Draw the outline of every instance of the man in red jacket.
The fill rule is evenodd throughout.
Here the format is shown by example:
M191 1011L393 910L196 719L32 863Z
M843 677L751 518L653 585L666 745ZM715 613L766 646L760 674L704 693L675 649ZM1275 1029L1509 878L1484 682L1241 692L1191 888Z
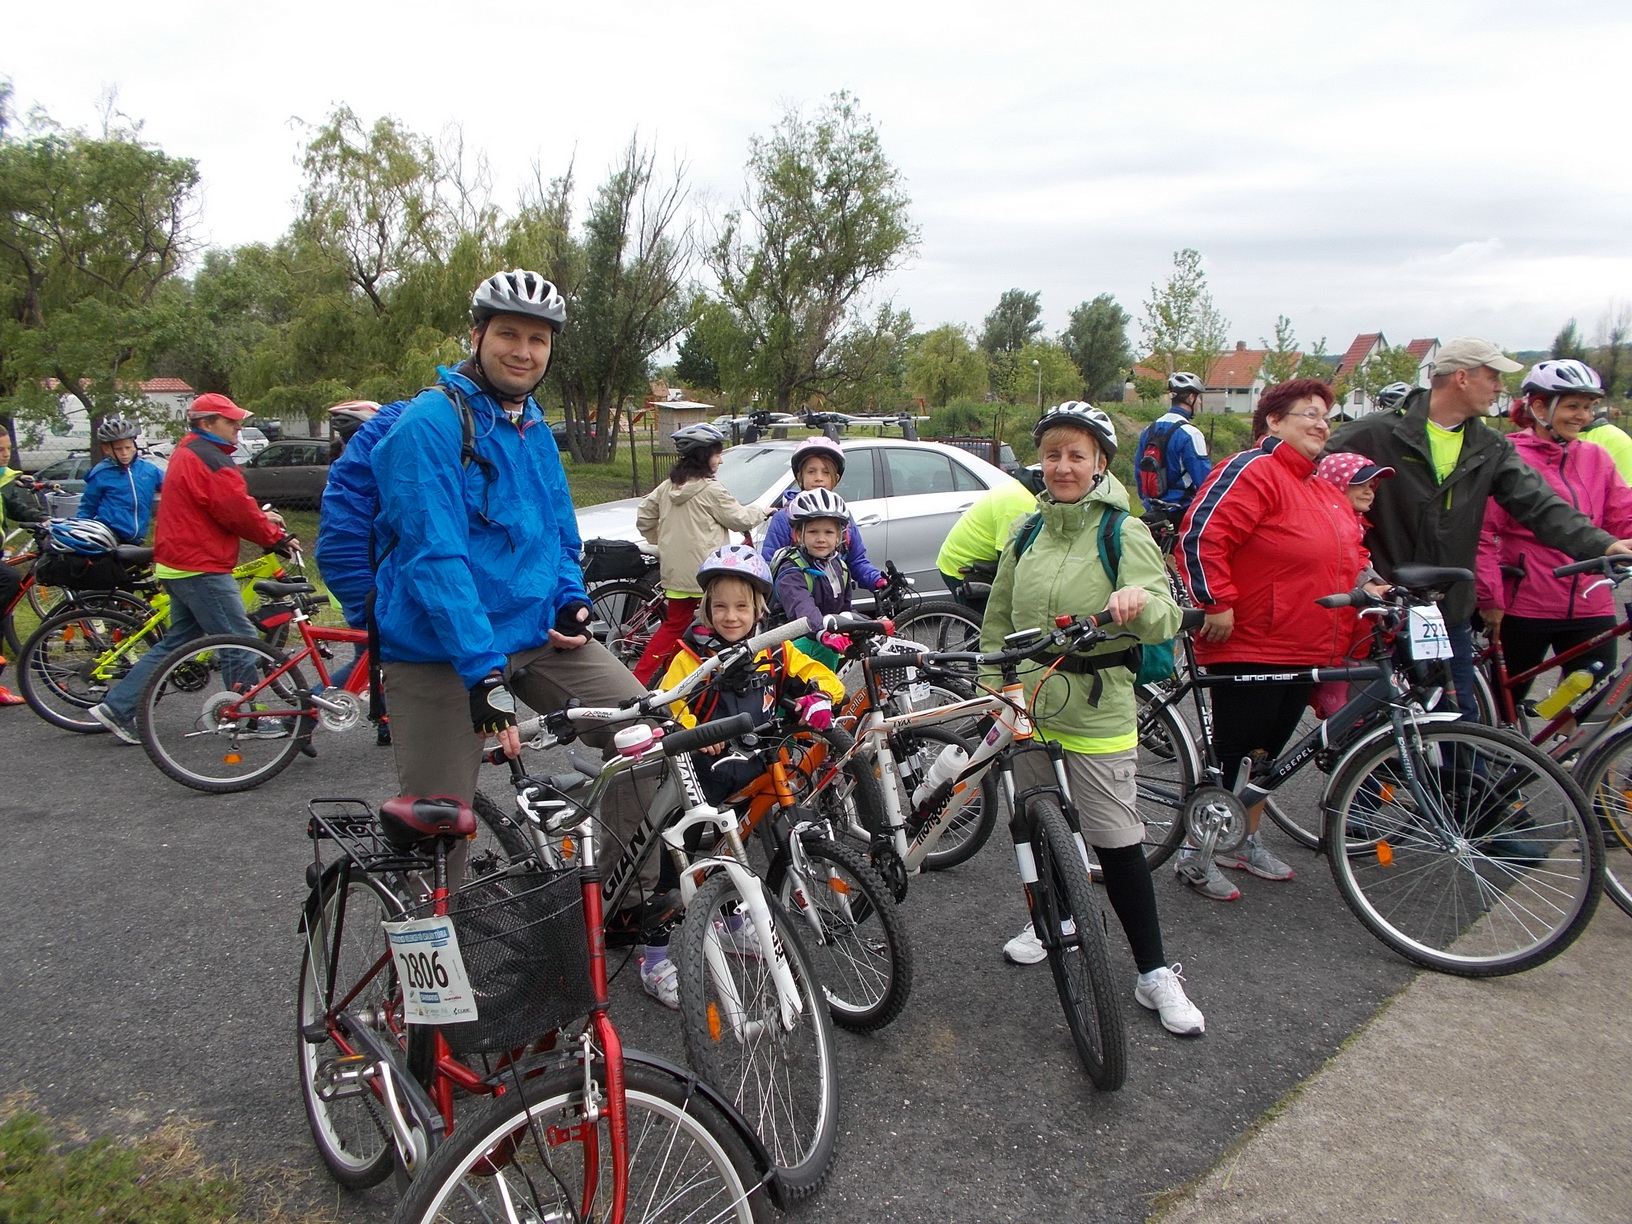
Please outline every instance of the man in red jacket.
M238 561L240 538L265 548L293 545L278 514L262 511L251 497L232 457L243 422L251 414L221 394L207 393L197 397L187 413L191 431L176 448L169 461L155 528L154 569L171 598L169 630L90 714L124 744L140 743L133 721L135 709L148 677L173 651L202 636L221 633L256 635L232 572Z

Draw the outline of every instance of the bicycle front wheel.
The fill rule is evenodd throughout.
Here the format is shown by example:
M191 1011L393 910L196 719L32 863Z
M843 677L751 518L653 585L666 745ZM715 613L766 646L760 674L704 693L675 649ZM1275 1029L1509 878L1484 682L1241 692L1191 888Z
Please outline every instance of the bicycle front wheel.
M382 923L407 917L402 900L373 876L332 870L325 874L321 905L315 892L303 921L306 946L302 956L297 998L297 1034L299 1081L311 1134L325 1165L340 1184L355 1189L376 1185L391 1173L394 1150L386 1109L371 1080L346 1078L346 1058L362 1052L347 1039L346 1023L382 1031L395 1043L404 1032L401 995Z
M795 1012L786 1021L771 962L761 951L743 900L730 875L722 871L709 878L693 897L670 952L678 957L682 1027L688 1058L699 1074L723 1093L748 1120L765 1146L789 1198L801 1199L816 1191L828 1173L838 1134L838 1093L831 1021L815 973L791 918L769 897L775 924L796 987Z
M810 838L801 845L810 869L807 877L794 869L791 854L784 848L768 873L768 881L793 922L801 922L834 1023L853 1031L872 1031L887 1025L901 1012L911 991L913 963L905 926L892 893L862 854L827 838Z
M1580 790L1557 765L1513 734L1461 721L1408 728L1404 748L1392 737L1382 739L1350 760L1327 790L1324 847L1339 892L1360 921L1385 944L1416 963L1442 972L1475 977L1510 974L1537 966L1564 951L1583 930L1597 904L1602 884L1602 845Z
M1604 887L1611 900L1625 912L1632 916L1632 725L1613 733L1583 762L1577 775L1593 810L1604 844Z
M162 623L143 633L146 619L127 611L69 608L46 618L25 644L16 662L19 689L33 711L52 725L87 735L105 730L89 713L89 708L100 703L163 632Z
M1034 839L1031 845L1038 879L1027 886L1034 933L1042 941L1079 1058L1097 1089L1115 1091L1125 1084L1127 1068L1126 1034L1121 1009L1115 1001L1102 915L1094 900L1088 874L1075 837L1057 801L1050 795L1036 794L1024 803Z
M394 1224L484 1224L495 1221L611 1221L614 1156L609 1115L604 1110L592 1122L584 1097L584 1071L571 1066L511 1084L510 1091L458 1125L410 1185L393 1218ZM746 1224L771 1218L747 1145L721 1113L696 1087L637 1062L625 1062L625 1111L628 1127L628 1175L627 1224ZM595 1083L605 1086L605 1065L592 1067Z
M663 593L634 582L616 581L597 585L590 594L592 628L598 634L604 629L606 646L624 666L633 667L666 614L666 599Z
M274 777L292 761L313 725L308 686L298 667L286 667L287 657L257 638L217 635L205 637L174 653L150 678L137 710L141 739L151 759L165 774L181 784L206 792L225 793L250 789Z

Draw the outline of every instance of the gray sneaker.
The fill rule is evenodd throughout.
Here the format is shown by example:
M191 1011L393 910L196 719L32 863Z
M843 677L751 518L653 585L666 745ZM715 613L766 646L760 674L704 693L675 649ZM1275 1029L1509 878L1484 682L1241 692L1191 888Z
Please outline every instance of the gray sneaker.
M1187 853L1181 855L1175 863L1175 874L1178 879L1205 897L1220 901L1232 901L1240 898L1239 890L1224 877L1215 862L1208 862L1204 868L1199 854Z
M129 745L140 745L141 741L133 723L121 718L104 703L92 707L87 711L94 719L115 736L117 740Z
M1269 851L1255 838L1248 838L1234 851L1217 854L1215 861L1221 867L1246 871L1265 880L1282 881L1293 879L1293 869Z

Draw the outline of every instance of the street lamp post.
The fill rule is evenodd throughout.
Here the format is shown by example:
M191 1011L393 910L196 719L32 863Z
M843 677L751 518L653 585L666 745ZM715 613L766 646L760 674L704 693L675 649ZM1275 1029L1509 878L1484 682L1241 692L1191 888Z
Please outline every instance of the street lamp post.
M1041 416L1043 408L1042 383L1042 373L1039 359L1033 359L1031 364L1037 372L1037 401L1039 417Z

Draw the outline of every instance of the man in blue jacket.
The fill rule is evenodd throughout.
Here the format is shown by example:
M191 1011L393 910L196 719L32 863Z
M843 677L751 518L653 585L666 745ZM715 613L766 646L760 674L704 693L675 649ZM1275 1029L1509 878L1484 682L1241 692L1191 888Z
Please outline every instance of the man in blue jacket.
M1206 439L1191 420L1204 392L1202 380L1192 372L1178 371L1170 376L1167 384L1171 399L1170 410L1144 429L1139 436L1134 457L1136 482L1146 517L1163 517L1176 524L1183 516L1196 492L1211 472ZM1147 465L1146 449L1154 438L1163 457L1151 469Z

